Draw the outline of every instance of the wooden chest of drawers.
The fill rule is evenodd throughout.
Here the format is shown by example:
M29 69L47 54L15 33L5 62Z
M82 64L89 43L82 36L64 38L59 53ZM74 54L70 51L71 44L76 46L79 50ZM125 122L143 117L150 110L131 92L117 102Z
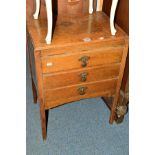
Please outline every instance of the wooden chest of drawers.
M110 119L110 123L113 123L116 111L118 97L122 79L128 48L128 38L124 32L116 25L117 32L116 36L111 36L109 25L109 18L103 13L99 12L92 15L86 15L76 18L69 16L58 17L53 36L53 40L51 45L46 45L44 40L46 33L46 19L43 18L36 21L31 18L27 19L27 30L33 45L34 50L28 53L31 73L34 98L35 102L37 99L34 77L36 72L37 78L36 83L37 85L38 95L40 103L40 109L42 129L43 138L46 139L46 115L45 111L49 109L63 104L82 99L103 96L113 96L114 98L112 105ZM33 56L34 58L35 66L34 68L35 72L33 72Z

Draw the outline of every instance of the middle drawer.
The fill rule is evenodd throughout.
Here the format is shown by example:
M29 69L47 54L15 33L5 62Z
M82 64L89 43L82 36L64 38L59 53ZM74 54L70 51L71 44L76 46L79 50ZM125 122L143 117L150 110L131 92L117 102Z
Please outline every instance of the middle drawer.
M53 89L61 87L63 87L71 85L80 84L85 82L89 82L98 81L106 79L117 78L117 77L119 74L119 72L120 64L116 63L118 64L113 64L104 66L94 67L90 67L86 69L80 69L71 71L55 73L51 74L43 74L43 83L44 89Z

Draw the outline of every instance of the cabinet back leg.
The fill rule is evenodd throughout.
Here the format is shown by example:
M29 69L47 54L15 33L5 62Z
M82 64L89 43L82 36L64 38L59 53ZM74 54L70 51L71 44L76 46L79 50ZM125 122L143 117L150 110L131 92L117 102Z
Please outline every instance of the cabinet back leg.
M33 98L33 103L37 103L37 92L33 79L31 79L32 81L32 86Z
M41 122L42 132L42 136L43 140L46 140L47 130L47 124L46 120L47 120L46 116L46 112L44 108L43 110L41 107L40 111L40 115L41 119L40 117Z

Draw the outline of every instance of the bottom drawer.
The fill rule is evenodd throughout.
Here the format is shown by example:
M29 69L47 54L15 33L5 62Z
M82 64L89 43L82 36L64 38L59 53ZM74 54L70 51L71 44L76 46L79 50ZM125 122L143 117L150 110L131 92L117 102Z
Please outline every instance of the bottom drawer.
M50 108L66 103L82 99L87 98L95 97L100 96L104 96L102 95L107 94L111 95L115 93L116 86L117 82L117 79L109 79L111 80L107 80L90 83L83 84L71 86L66 87L62 88L54 89L50 90L46 90L44 91L45 107L46 109Z

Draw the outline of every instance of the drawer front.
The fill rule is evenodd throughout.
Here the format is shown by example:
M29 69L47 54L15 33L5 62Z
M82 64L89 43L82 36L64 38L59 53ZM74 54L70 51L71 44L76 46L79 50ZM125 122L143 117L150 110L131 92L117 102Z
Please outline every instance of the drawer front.
M114 48L112 49L102 50L87 52L82 52L78 54L66 54L51 56L46 57L42 57L42 69L43 73L50 73L59 71L63 71L67 70L84 68L93 66L109 64L114 63L118 63L121 61L123 48Z
M93 97L102 96L103 94L110 93L110 94L115 92L116 85L117 83L117 79L110 79L112 80L108 80L96 82L84 84L68 87L66 87L58 89L50 90L46 90L44 91L45 107L47 108L51 108L55 106L60 105L64 103L73 101L81 99Z
M60 87L61 87L78 84L82 84L88 82L93 82L102 80L106 79L117 78L119 74L119 70L120 64L113 64L111 65L110 65L102 67L93 67L86 69L82 69L74 71L67 72L63 72L54 74L47 74L43 75L43 83L44 89L54 89Z

